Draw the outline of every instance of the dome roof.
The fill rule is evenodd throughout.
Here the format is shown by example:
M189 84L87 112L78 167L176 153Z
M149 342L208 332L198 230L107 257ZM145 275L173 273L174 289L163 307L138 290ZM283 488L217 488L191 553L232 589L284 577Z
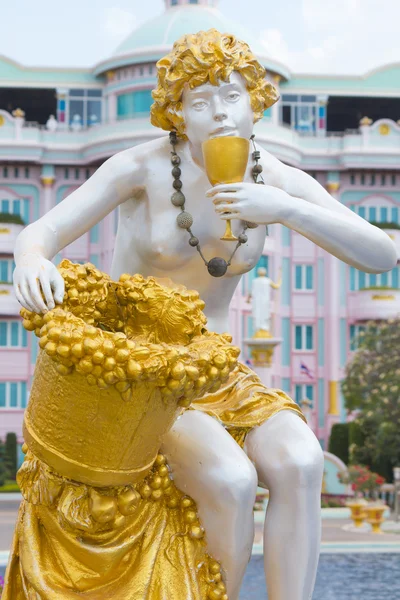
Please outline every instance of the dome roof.
M250 44L252 50L267 69L280 75L285 79L290 79L290 73L288 68L267 56L265 48L259 43L250 42L253 35L234 22L227 18L216 8L203 5L184 5L169 8L163 13L140 26L131 33L117 48L112 56L98 64L93 71L96 76L110 70L138 63L156 61L170 51L174 42L183 35L213 28L223 32L231 33Z

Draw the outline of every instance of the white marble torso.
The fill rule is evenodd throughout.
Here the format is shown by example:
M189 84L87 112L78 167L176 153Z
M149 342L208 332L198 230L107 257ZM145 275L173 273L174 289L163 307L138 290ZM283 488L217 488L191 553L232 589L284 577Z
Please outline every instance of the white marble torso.
M206 305L205 311L210 329L217 331L227 331L229 304L241 276L255 267L262 253L265 239L265 226L247 230L248 242L239 248L226 275L220 279L210 276L196 249L190 246L188 232L178 227L175 221L181 209L172 205L170 198L173 193L170 154L171 148L168 138L150 142L152 148L142 166L145 170L145 184L137 195L120 205L120 216L111 273L115 279L125 272L133 273L137 272L146 276L169 277L173 280L199 292ZM216 214L212 200L204 195L211 186L205 173L191 158L187 142L180 142L176 149L182 160L181 166L183 187L182 191L186 197L185 210L191 213L194 219L192 231L199 238L203 254L207 260L217 256L228 259L235 246L234 242L220 241L225 229L225 222ZM243 221L232 220L233 234L239 234L243 229ZM251 170L253 163L250 159L245 181L252 181ZM271 171L270 178L277 179Z

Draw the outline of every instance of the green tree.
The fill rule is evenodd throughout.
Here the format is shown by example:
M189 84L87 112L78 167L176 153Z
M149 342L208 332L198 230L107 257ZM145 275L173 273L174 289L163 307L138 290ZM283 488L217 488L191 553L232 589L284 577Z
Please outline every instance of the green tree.
M357 339L358 347L347 367L343 387L343 393L348 411L358 411L357 419L351 427L349 436L350 462L366 464L387 478L391 478L392 467L400 463L400 317L383 322L369 322L364 330Z
M9 478L15 480L17 471L17 437L15 433L7 433L5 445L6 462L8 473Z
M7 471L5 457L5 449L4 444L0 438L0 486L4 485L6 481L7 475Z
M349 461L349 424L345 423L339 423L334 425L333 425L330 436L329 440L328 449L329 452L335 455L339 458L347 465Z

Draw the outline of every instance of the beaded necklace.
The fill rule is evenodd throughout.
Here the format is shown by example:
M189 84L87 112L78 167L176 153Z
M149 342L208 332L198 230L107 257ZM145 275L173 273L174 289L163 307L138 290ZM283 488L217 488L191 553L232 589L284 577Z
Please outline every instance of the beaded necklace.
M172 131L169 136L172 147L171 156L173 183L174 192L171 198L172 205L181 209L181 211L177 218L177 223L180 228L187 230L190 235L189 245L196 248L210 275L214 277L222 277L231 265L231 262L239 247L248 241L248 237L245 232L248 229L258 228L258 224L249 222L245 222L242 232L238 236L238 241L228 261L220 257L215 257L207 261L202 252L199 240L192 232L193 218L191 214L185 210L185 204L186 198L182 191L181 170L180 166L181 160L176 151L176 147L178 140L176 132ZM255 183L264 184L261 174L263 169L259 161L261 157L261 153L256 148L254 140L255 136L253 134L250 139L253 145L254 150L251 156L255 162L252 171L252 175Z

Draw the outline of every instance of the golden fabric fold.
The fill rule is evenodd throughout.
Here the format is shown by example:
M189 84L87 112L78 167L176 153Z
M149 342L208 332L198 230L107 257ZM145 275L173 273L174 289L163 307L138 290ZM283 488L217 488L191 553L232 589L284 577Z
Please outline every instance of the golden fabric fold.
M198 520L196 506L192 499L178 491L169 477L163 482L164 488L161 494L153 494L159 489L157 478L168 469L163 456L158 456L159 464L154 467L150 476L139 485L140 500L133 508L133 514L125 516L119 513L111 520L102 524L92 518L93 504L88 507L86 501L93 492L100 494L106 504L112 494L117 497L124 489L98 489L65 480L57 500L38 495L38 486L47 489L50 478L58 477L30 454L26 458L25 469L31 471L31 483L26 476L20 483L25 497L40 503L34 504L25 498L20 508L2 600L106 600L204 600L210 598L227 598L219 564L207 555L203 531ZM31 492L34 478L37 485L33 496ZM62 500L66 493L68 502ZM37 468L40 472L38 481Z
M253 428L260 425L281 410L291 410L298 414L305 422L306 420L299 406L282 390L266 388L254 371L240 362L237 367L232 371L226 383L222 385L216 393L208 393L201 398L192 402L190 409L202 411L218 419L237 442L243 447L247 433Z

